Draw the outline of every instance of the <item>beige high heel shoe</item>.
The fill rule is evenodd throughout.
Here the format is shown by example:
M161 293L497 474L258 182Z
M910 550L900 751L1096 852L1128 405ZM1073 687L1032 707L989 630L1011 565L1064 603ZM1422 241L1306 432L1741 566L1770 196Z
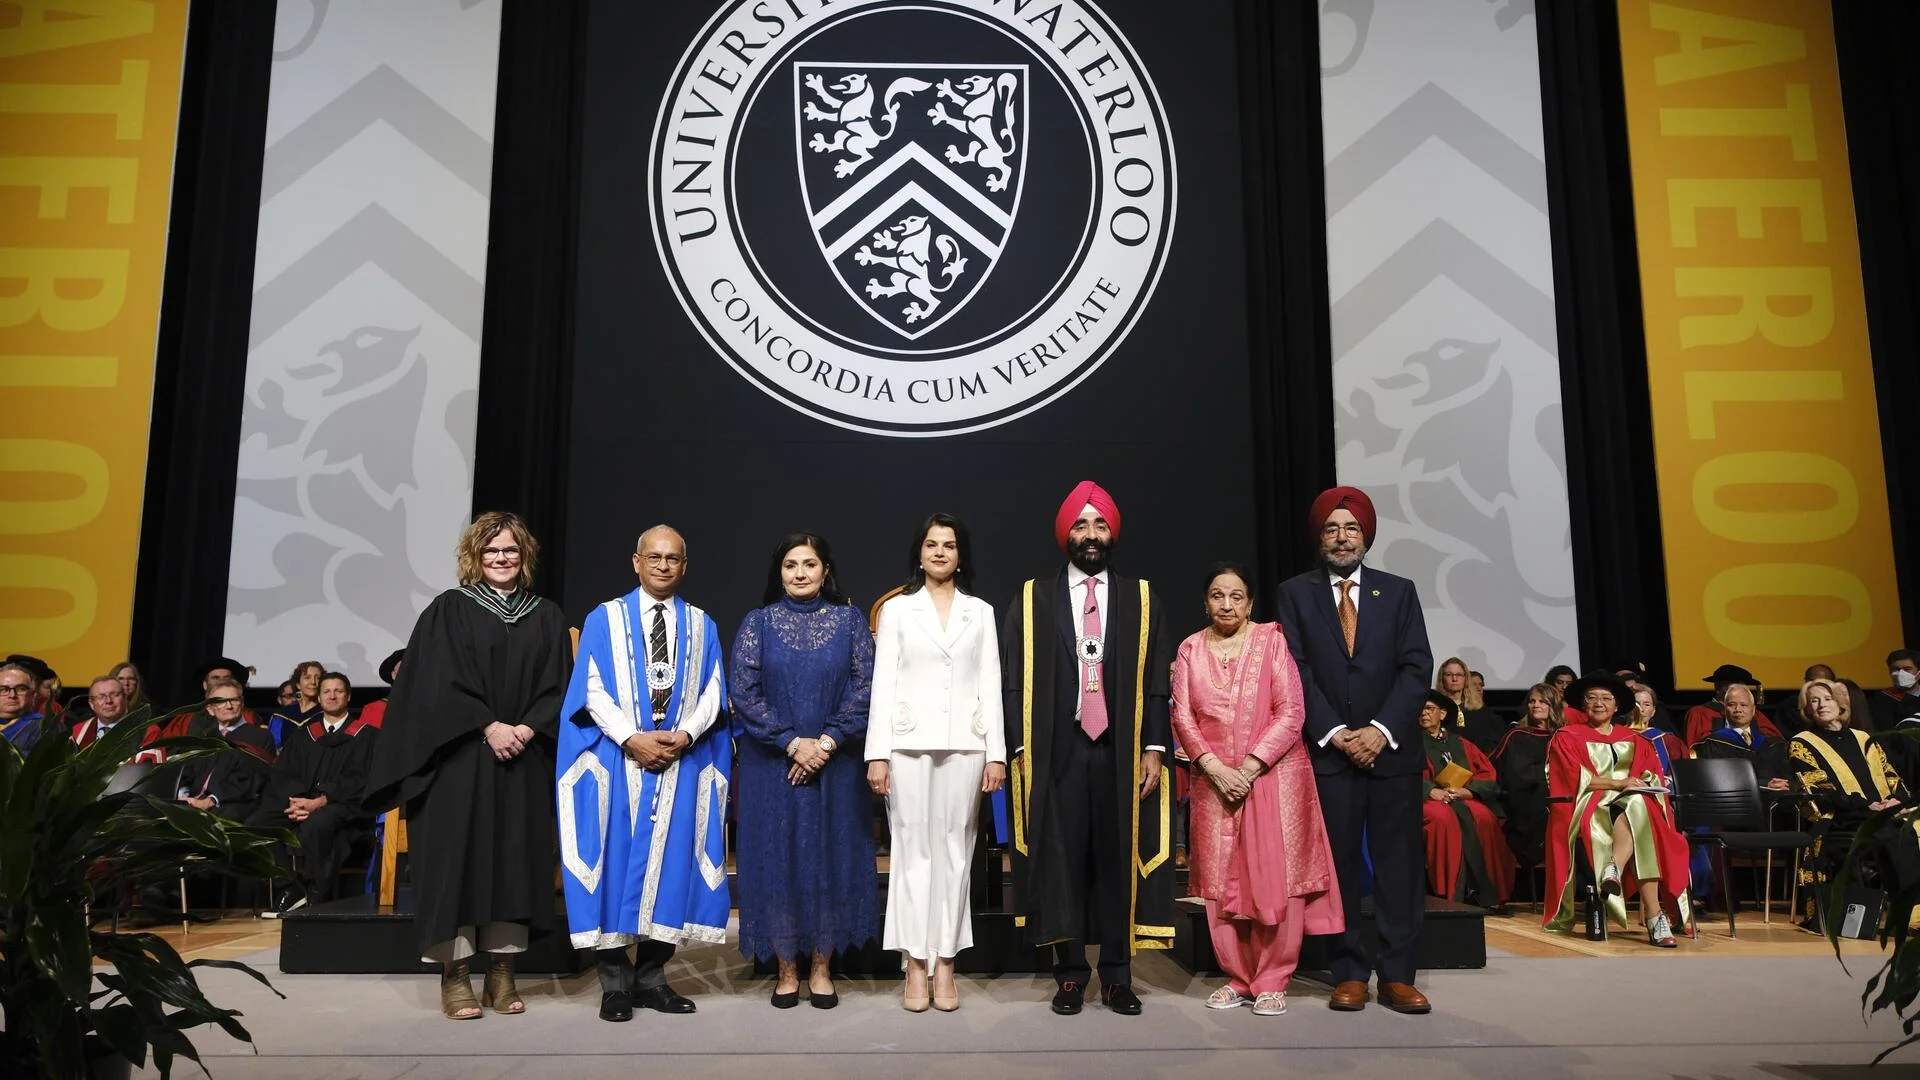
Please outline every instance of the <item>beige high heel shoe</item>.
M926 990L931 977L919 962L909 957L907 963L907 973L903 991L902 1003L906 1011L917 1013L925 1012L929 1008L930 998ZM916 973L921 981L921 993L913 993Z
M939 1011L948 1012L956 1011L961 1006L956 981L953 995L944 996L935 992L932 997L932 1006ZM937 962L935 976L943 969L949 980L954 980L953 959L943 958ZM933 980L937 983L937 977Z

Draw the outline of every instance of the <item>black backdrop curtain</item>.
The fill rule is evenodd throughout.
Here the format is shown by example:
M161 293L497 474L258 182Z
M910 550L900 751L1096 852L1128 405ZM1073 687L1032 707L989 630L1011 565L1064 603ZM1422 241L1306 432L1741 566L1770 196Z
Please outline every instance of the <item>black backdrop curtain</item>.
M1656 686L1694 688L1696 675L1671 671L1671 638L1654 462L1616 7L1587 0L1540 0L1535 9L1539 44L1547 170L1580 649L1586 667L1644 660Z
M229 564L275 11L273 5L250 0L194 0L189 18L165 274L156 351L150 443L129 654L147 677L151 695L163 704L195 700L201 692L192 670L222 649ZM70 686L93 673L64 673Z
M1911 58L1912 43L1920 39L1920 6L1909 0L1835 0L1835 30L1862 263L1879 419L1886 465L1896 573L1901 586L1901 608L1907 645L1920 645L1920 557L1913 548L1920 538L1913 519L1920 514L1920 365L1915 362L1915 344L1920 338L1920 163L1920 75ZM1851 673L1870 685L1879 685L1880 673Z
M584 70L585 4L580 0L507 0L503 5L480 378L473 510L508 510L521 514L549 556L538 571L537 590L552 599L562 595L565 509L569 493L566 465L573 362L573 315L580 91Z
M1255 586L1258 597L1271 597L1277 582L1310 566L1314 546L1307 538L1304 519L1313 497L1336 481L1322 137L1317 5L1242 0L1236 11L1247 243L1248 333L1252 377L1249 392L1254 450L1256 549L1262 581Z

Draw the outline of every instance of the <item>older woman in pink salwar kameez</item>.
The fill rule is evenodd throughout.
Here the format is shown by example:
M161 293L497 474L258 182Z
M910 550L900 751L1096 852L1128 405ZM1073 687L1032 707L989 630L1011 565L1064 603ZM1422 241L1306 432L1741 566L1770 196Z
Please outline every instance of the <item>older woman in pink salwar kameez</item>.
M1202 780L1192 786L1190 869L1192 893L1204 899L1215 955L1230 981L1207 999L1209 1008L1224 1009L1252 1003L1256 1015L1278 1015L1286 1011L1285 992L1299 959L1303 935L1337 934L1345 929L1339 888L1307 748L1301 742L1304 713L1297 671L1279 624L1253 624L1247 573L1236 565L1222 563L1209 578L1206 604L1210 626L1181 643L1174 666L1171 721L1181 746Z

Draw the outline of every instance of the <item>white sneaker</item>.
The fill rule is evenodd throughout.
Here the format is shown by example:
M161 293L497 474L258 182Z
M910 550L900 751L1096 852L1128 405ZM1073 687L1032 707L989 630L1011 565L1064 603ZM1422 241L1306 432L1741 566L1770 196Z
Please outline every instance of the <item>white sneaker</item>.
M1648 924L1648 935L1650 944L1663 948L1678 948L1678 943L1672 930L1670 920L1664 912L1654 916Z
M1253 1005L1252 1013L1257 1016L1276 1016L1285 1014L1288 1010L1285 992L1266 992L1259 995Z
M1223 986L1210 994L1205 1003L1208 1009L1225 1010L1253 1004L1255 999L1243 995L1230 986Z

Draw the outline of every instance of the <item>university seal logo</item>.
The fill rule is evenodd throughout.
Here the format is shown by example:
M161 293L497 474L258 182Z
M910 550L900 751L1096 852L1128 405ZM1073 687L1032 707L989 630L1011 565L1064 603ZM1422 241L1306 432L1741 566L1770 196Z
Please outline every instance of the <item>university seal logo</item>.
M1114 353L1151 299L1174 231L1176 174L1172 142L1157 93L1120 29L1093 2L1064 0L738 0L723 5L687 50L662 102L651 147L649 195L658 254L684 309L719 356L759 388L797 410L841 427L899 437L946 435L989 428L1043 407L1080 384Z

